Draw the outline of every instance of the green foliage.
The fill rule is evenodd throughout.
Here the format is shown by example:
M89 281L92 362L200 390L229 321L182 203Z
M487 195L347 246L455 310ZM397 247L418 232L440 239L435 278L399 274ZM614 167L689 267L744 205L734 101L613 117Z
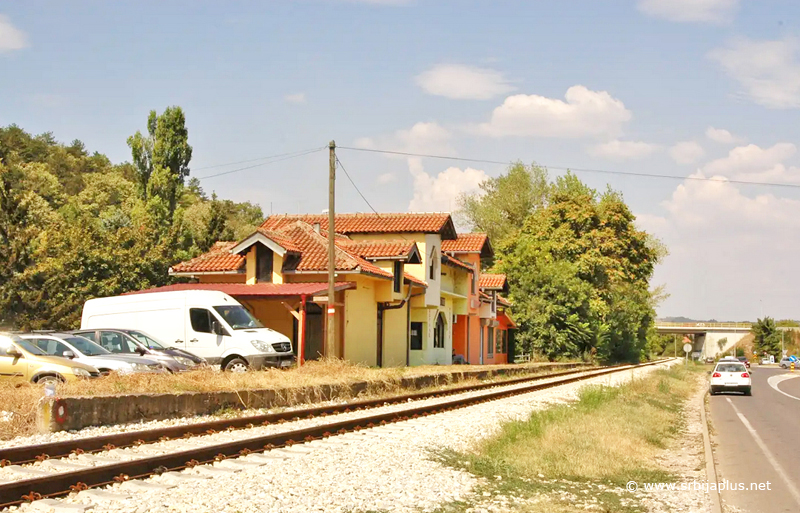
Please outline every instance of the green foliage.
M758 319L756 323L752 325L751 330L754 336L754 349L758 355L762 355L765 353L777 356L780 352L781 344L781 335L776 326L775 320L769 317L766 317L762 319Z
M508 275L516 319L521 327L517 339L524 351L535 350L551 359L583 357L608 361L637 361L648 356L652 350L654 307L663 294L660 289L648 290L655 265L667 252L660 242L634 226L635 218L619 193L609 189L600 195L569 172L548 185L546 171L539 167L514 164L506 175L488 181L482 186L483 194L462 198L462 214L474 228L494 234L495 260L494 270Z
M262 219L260 208L249 203L240 204L216 198L208 199L196 179L184 187L191 151L182 111L171 107L160 116L150 115L147 137L139 133L130 138L134 163L114 165L100 153L90 154L79 140L63 146L48 134L33 136L14 125L0 129L0 262L0 325L21 329L78 327L83 301L93 297L121 294L127 291L168 284L168 266L206 250L218 238L235 239L252 232Z

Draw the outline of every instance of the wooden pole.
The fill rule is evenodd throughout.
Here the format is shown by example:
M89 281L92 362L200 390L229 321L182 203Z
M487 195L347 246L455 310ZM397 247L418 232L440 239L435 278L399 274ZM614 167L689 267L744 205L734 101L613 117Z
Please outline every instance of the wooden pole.
M336 168L335 141L329 142L329 196L328 219L328 276L327 333L325 355L333 358L335 349L335 240L335 172Z

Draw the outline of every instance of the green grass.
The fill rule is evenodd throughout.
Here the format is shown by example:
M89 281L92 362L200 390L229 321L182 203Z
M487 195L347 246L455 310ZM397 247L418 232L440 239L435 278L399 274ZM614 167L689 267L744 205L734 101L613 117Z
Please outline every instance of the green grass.
M620 387L590 386L582 390L576 403L558 406L535 412L526 420L506 423L497 436L483 442L471 453L441 452L436 457L448 465L465 470L486 479L487 487L477 492L523 497L528 500L514 510L534 512L562 512L584 511L587 504L597 505L593 511L634 512L643 510L635 496L624 491L625 484L632 479L641 482L667 482L676 478L655 464L655 457L679 432L683 425L682 407L698 385L697 376L703 369L677 367L670 370L660 370ZM462 511L466 508L454 503L441 508L441 512Z

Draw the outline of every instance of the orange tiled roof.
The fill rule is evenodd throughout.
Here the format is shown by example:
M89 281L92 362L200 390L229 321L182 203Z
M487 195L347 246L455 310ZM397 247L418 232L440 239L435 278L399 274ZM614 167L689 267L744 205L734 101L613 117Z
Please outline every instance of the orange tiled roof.
M427 283L424 281L411 275L408 273L404 273L404 279L416 285L421 286L427 288Z
M363 241L355 241L348 239L337 239L336 243L343 249L352 254L357 255L363 258L394 258L408 256L414 248L416 242L401 240L385 240Z
M467 234L458 234L456 240L447 240L442 242L442 251L449 253L477 253L487 257L492 255L493 253L487 234L483 233L469 233Z
M216 242L208 252L185 262L178 263L171 268L172 273L190 273L213 272L234 272L239 270L245 263L245 257L238 255L234 255L230 253L230 249L236 245L236 242Z
M311 225L297 220L294 224L284 226L279 232L283 235L290 238L298 248L301 254L301 258L294 269L298 271L327 271L328 259L328 239L316 232ZM357 256L350 254L337 245L335 249L335 266L337 271L359 271L381 277L391 278L392 274Z
M449 240L457 237L451 216L447 213L387 213L383 214L365 213L356 214L337 214L335 220L335 232L340 234L369 233L440 233L444 239ZM312 225L318 223L323 230L327 230L328 218L327 214L301 214L297 215L288 214L269 216L260 227L271 230L276 230L295 221L303 221Z
M486 273L480 275L479 282L479 287L482 289L496 289L498 290L503 289L506 285L506 274L484 274Z
M274 241L288 251L293 252L300 252L300 248L289 238L283 234L279 232L267 230L262 228L258 228L258 232Z
M497 296L497 300L498 304L499 304L506 307L511 307L511 302L507 299L503 297L498 294Z
M442 254L442 263L446 265L463 269L471 273L475 272L472 266L455 258L445 254Z

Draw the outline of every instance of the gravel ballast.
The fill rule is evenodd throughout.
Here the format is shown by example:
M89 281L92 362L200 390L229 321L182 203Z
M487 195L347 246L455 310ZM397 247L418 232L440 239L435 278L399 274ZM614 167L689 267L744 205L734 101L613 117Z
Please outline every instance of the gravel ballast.
M107 491L116 493L116 500L86 492L66 498L57 504L94 506L94 511L129 512L189 512L214 511L237 512L275 512L430 511L441 505L470 498L481 481L471 474L440 465L431 458L431 451L448 448L458 451L468 450L478 440L495 434L503 421L526 418L532 411L554 404L577 400L578 389L590 383L614 386L651 373L658 365L593 378L580 382L494 401L400 423L375 428L289 448L227 461L202 470L198 467L173 475L164 475L133 483L108 487ZM45 512L51 507L45 504L23 505L20 510L31 511L38 506Z

